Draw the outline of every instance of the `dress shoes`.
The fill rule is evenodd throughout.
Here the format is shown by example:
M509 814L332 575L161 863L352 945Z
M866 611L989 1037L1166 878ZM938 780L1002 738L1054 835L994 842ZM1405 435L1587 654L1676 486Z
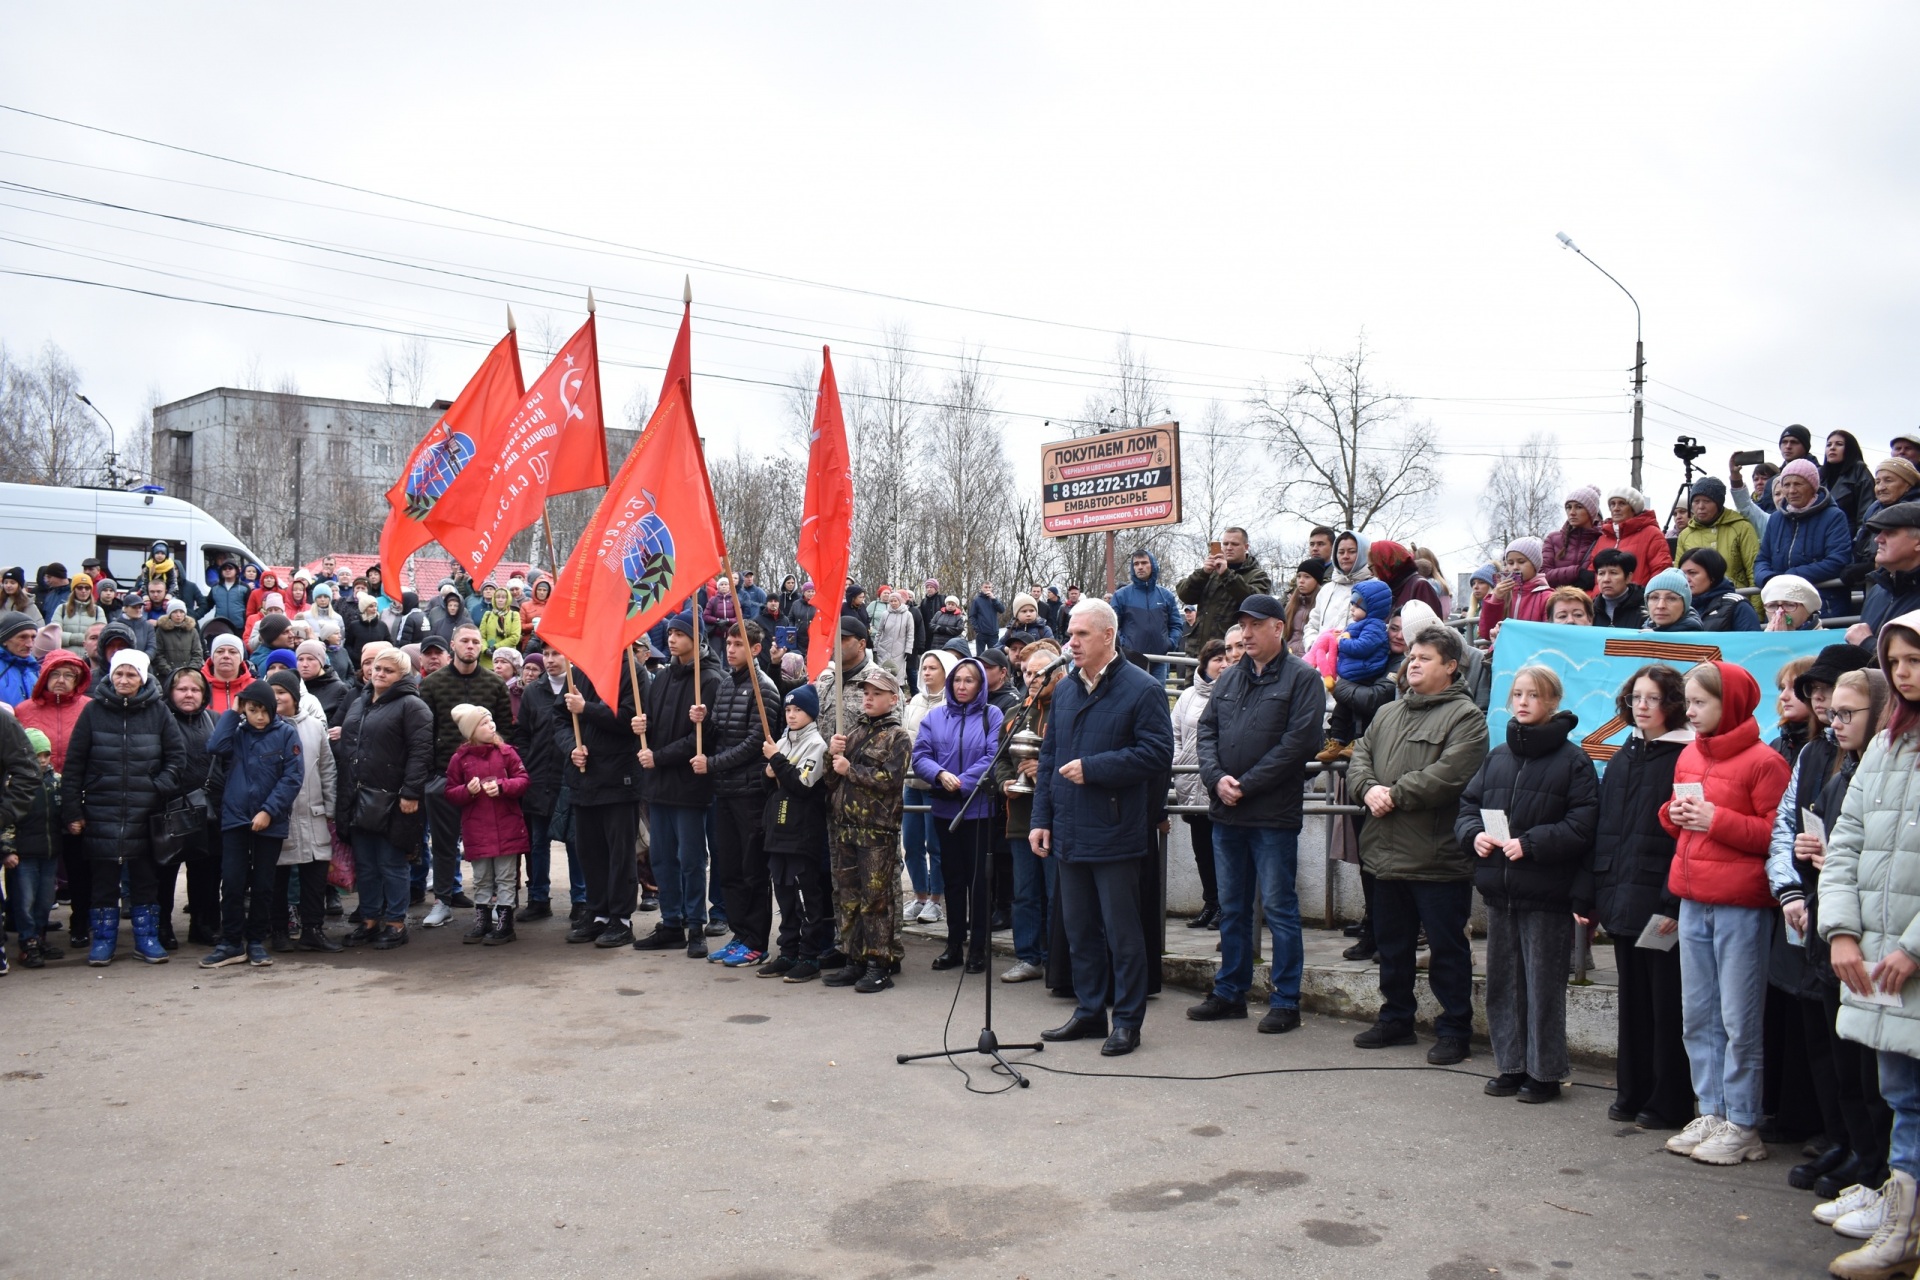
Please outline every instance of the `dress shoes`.
M1059 1042L1105 1037L1108 1031L1105 1018L1088 1018L1076 1016L1058 1027L1042 1031L1041 1035L1042 1041Z
M1124 1028L1116 1027L1104 1042L1100 1051L1102 1056L1109 1057L1124 1056L1139 1047L1141 1037L1139 1028Z

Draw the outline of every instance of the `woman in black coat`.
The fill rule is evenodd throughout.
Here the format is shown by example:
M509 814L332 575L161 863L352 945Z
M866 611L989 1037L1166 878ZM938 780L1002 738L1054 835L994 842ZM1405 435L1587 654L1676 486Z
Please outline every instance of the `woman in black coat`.
M1659 813L1672 798L1675 763L1694 734L1686 725L1684 680L1676 670L1658 663L1643 667L1624 683L1616 698L1617 713L1634 727L1608 763L1600 785L1600 821L1590 864L1591 884L1578 907L1582 923L1598 922L1613 942L1618 976L1616 1099L1608 1110L1609 1120L1634 1122L1647 1129L1679 1129L1694 1117L1695 1101L1682 1033L1681 975L1677 940L1679 901L1668 889L1668 875L1676 843L1659 822ZM1658 949L1635 945L1654 917Z
M1679 567L1688 580L1692 593L1692 605L1699 618L1702 630L1710 632L1759 631L1764 627L1752 605L1727 577L1727 564L1721 553L1710 547L1699 547L1687 552Z
M346 939L349 945L371 943L379 950L405 945L410 865L417 856L422 831L421 802L434 769L433 714L419 694L419 681L404 650L388 647L372 660L369 687L348 706L342 721L339 757L347 767L338 787L337 827L348 834L354 851L361 923Z
M207 802L207 828L196 838L190 838L182 859L186 870L190 943L211 946L218 944L220 897L220 848L218 814L224 766L207 752L206 743L214 728L214 719L208 709L209 687L204 674L196 668L173 672L167 683L167 702L184 739L184 763L179 781L180 794L203 793ZM173 951L179 946L171 924L179 875L171 869L162 869L159 886L160 940L164 950Z
M1850 532L1857 532L1866 509L1874 499L1874 475L1865 463L1863 451L1857 440L1850 432L1835 429L1826 436L1823 462L1820 468L1821 484L1828 492L1832 505L1846 516Z
M1555 1099L1570 1068L1566 1039L1566 983L1573 940L1572 910L1593 849L1600 791L1591 758L1569 737L1578 718L1558 709L1564 692L1557 674L1542 666L1524 666L1513 676L1505 743L1489 753L1463 793L1455 826L1457 840L1476 854L1475 885L1488 904L1487 1013L1498 1075L1486 1085L1487 1094L1537 1103ZM1504 820L1506 835L1489 830L1488 817L1497 812Z
M106 676L76 720L68 748L62 788L62 818L91 864L90 965L109 965L117 944L121 871L127 872L137 954L150 963L164 963L169 956L159 942L158 867L152 852L150 820L178 789L187 758L184 737L150 672L146 653L127 647L112 657Z

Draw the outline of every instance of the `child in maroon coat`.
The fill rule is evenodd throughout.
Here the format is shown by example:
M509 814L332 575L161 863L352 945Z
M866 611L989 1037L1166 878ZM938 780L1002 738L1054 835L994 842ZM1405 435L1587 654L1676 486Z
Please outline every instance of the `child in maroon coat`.
M513 941L519 857L530 851L529 835L519 800L531 781L516 751L502 741L488 709L464 703L453 708L452 717L466 741L453 755L447 768L447 799L462 809L461 833L464 856L472 866L472 894L476 907L476 920L462 941L498 946Z

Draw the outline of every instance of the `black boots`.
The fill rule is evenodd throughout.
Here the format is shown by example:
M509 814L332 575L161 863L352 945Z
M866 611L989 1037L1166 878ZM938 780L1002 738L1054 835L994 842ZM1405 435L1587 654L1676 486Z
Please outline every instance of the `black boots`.
M1188 921L1186 927L1190 929L1202 929L1217 928L1219 919L1219 907L1214 904L1206 904L1200 913Z
M474 922L462 937L463 944L470 945L483 942L488 936L493 926L493 908L490 904L476 907Z
M300 951L327 953L337 953L343 950L343 943L325 934L324 925L304 926L296 944Z
M873 959L868 961L865 972L853 986L857 993L875 993L885 990L893 985L890 973L890 961Z
M492 926L486 934L483 945L490 946L504 945L515 940L514 924L514 911L512 907L502 905L493 908L494 918Z

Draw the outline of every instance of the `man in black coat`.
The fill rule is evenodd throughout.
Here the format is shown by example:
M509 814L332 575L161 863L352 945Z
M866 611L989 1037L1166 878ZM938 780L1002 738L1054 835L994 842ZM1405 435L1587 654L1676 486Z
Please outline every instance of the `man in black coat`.
M544 652L544 673L529 680L522 691L520 712L511 740L529 776L529 785L520 802L528 828L530 844L527 859L527 901L516 917L521 922L550 918L552 823L574 741L571 719L561 704L571 666L565 655L550 649ZM578 909L571 914L575 922L584 911L585 884L574 841L569 837L567 847L571 896Z
M661 916L654 932L634 943L637 950L664 950L684 944L690 959L707 955L704 933L708 863L705 820L714 796L710 754L718 745L703 727L718 694L719 676L711 663L704 663L695 677L696 625L691 615L682 612L668 622L668 646L671 658L644 692L644 715L635 719L635 731L645 735L639 757L648 807L651 863L660 888Z
M1304 958L1296 879L1305 767L1321 740L1326 686L1315 671L1286 648L1285 607L1274 595L1254 594L1241 601L1238 617L1246 653L1217 679L1197 729L1199 773L1208 793L1219 881L1222 962L1211 993L1186 1013L1196 1022L1246 1017L1254 954L1252 911L1256 891L1272 938L1270 1008L1258 1026L1261 1032L1282 1033L1299 1027L1299 994Z
M503 736L510 733L514 724L510 696L503 681L481 658L483 644L479 628L469 623L457 626L450 641L451 661L422 679L419 693L434 715L434 775L428 789L428 808L431 836L434 907L422 921L423 927L439 927L451 918L452 909L472 907L472 901L459 890L461 810L446 798L446 769L453 755L466 740L451 716L456 705L469 704L486 708Z
M1920 608L1920 503L1900 502L1873 514L1864 523L1874 530L1876 570L1868 579L1870 584L1861 613L1862 621L1849 629L1845 636L1849 642L1859 644L1871 654L1877 653L1877 638L1880 628L1891 619Z
M1148 986L1147 944L1139 912L1140 868L1157 806L1171 779L1173 735L1165 688L1117 652L1118 618L1104 600L1084 600L1069 617L1068 644L1077 668L1056 687L1039 760L1029 840L1036 857L1060 856L1058 883L1073 969L1077 1008L1066 1024L1041 1033L1050 1042L1107 1035L1101 1054L1117 1057L1138 1048ZM1107 1006L1113 1009L1111 1035L1107 1026Z
M566 938L569 943L590 943L608 950L632 942L631 918L638 901L637 847L641 774L635 752L637 723L630 678L622 681L613 705L605 702L582 671L574 671L574 689L561 697L561 709L580 723L581 745L570 750L570 797L578 853L586 880L587 908Z
M766 960L772 922L772 893L764 841L764 809L770 787L763 750L770 722L762 719L768 707L780 714L780 694L755 660L764 645L764 635L757 623L748 622L744 637L737 626L726 635L726 673L720 677L708 725L715 751L709 763L715 799L713 860L733 938L714 959L730 967L758 966Z

